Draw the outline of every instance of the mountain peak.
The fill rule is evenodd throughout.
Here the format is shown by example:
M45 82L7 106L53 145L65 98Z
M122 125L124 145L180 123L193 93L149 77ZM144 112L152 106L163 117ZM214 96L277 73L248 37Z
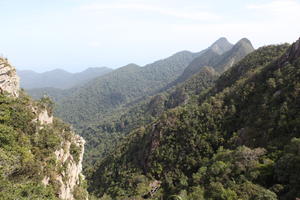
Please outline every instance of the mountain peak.
M250 40L246 38L243 38L241 39L234 45L232 49L236 49L235 50L239 49L243 49L243 50L248 52L249 53L253 51L254 51L254 47L253 47L251 42Z
M247 38L243 38L241 39L236 43L239 44L250 44L252 47L252 45L251 41Z
M233 45L229 42L228 41L225 37L222 37L220 38L211 45L210 48L211 49L217 53L220 54L222 54L227 51L231 49Z
M229 43L226 37L220 37L219 39L214 42L214 44L223 43Z

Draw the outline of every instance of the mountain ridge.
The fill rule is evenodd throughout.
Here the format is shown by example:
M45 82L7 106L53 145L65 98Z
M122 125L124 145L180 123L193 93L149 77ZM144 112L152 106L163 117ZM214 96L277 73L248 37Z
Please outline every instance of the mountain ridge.
M300 195L297 175L299 168L299 147L300 143L299 108L300 96L299 89L300 65L299 40L291 46L283 45L262 47L247 56L222 75L219 80L231 80L221 90L218 85L212 87L211 91L218 91L210 95L200 94L195 102L166 111L155 121L139 128L133 129L112 153L99 162L97 170L88 178L92 181L89 190L100 196L110 196L114 199L138 198L153 199L177 197L183 199L195 200L204 199L263 199L274 200L278 199L289 200L295 199ZM235 73L244 68L244 73ZM157 187L152 187L155 182Z
M9 200L18 199L63 200L88 199L88 194L83 184L82 165L84 150L84 139L74 133L70 126L53 117L53 102L48 98L43 98L38 101L34 101L21 90L19 86L19 78L14 67L5 58L0 58L0 68L1 72L0 77L0 111L0 164L0 199L5 199Z
M248 54L254 50L254 49L249 39L244 38L238 41L235 45L231 45L226 38L221 38L216 42L201 55L194 59L184 71L182 75L175 81L175 85L176 84L180 83L186 80L192 75L198 73L202 67L207 66L213 67L217 72L221 73L229 68L235 63L236 63ZM215 50L214 46L220 43L225 46L226 51L220 54Z
M77 85L82 84L92 79L104 75L114 70L106 67L94 67L92 68L88 68L80 72L73 73L66 71L62 69L56 69L40 73L30 70L17 70L18 75L21 77L21 87L25 89L34 89L38 88L51 87L59 89L65 89L73 87Z

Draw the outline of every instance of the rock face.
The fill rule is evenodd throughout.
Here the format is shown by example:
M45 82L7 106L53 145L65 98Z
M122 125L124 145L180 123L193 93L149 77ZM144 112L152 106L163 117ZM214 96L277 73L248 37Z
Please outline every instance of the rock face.
M65 172L64 170L61 175L57 176L56 179L60 184L60 190L59 197L62 199L68 200L72 200L74 199L73 192L77 185L79 185L81 181L85 177L81 174L82 170L82 162L83 158L84 148L85 141L80 136L76 135L74 135L71 139L71 141L65 141L63 145L61 146L65 147L55 152L56 157L59 162L64 166L66 166ZM77 148L78 150L75 155L73 154L72 156L72 154L74 150L71 148Z
M51 116L49 115L47 110L44 110L40 112L38 116L38 121L42 124L40 125L48 124L52 124L53 122L53 116Z
M5 92L9 93L11 96L18 97L19 95L19 88L20 90L19 83L19 78L16 73L16 69L11 65L9 63L6 58L4 58L0 57L0 90L2 93Z
M282 65L287 62L292 62L296 60L296 59L300 57L300 37L296 42L292 44L288 51L281 57L282 58L278 60L278 65Z
M44 185L48 185L51 182L58 182L58 195L60 199L67 200L75 200L74 195L77 186L81 184L84 179L84 177L81 172L82 172L82 163L83 159L84 149L85 140L81 137L73 132L71 132L67 139L63 140L61 144L61 148L54 152L56 159L57 167L64 170L57 171L55 174L57 175L51 177L45 176L42 182ZM53 116L49 115L47 110L42 110L37 114L38 118L36 120L40 123L42 128L46 125L51 125L53 122Z
M61 144L58 148L54 153L54 155L56 158L56 166L51 169L52 174L45 175L42 181L43 185L55 184L57 190L56 191L59 198L65 200L75 200L74 194L77 192L76 189L81 187L80 186L84 177L81 173L82 171L82 163L84 151L84 146L85 142L83 138L77 135L70 130L67 131L61 131L61 136L60 140ZM19 77L17 76L15 68L10 65L6 59L0 57L0 91L3 93L7 93L12 96L17 98L19 95L20 86L19 88ZM38 130L57 125L53 121L53 117L47 106L39 106L34 103L30 105L33 113L36 117L33 121L38 122ZM87 194L83 195L87 200Z
M53 116L49 115L48 111L46 110L48 109L46 109L39 111L40 110L36 107L32 107L32 111L37 117L37 118L33 120L40 123L40 125L52 124L53 122Z

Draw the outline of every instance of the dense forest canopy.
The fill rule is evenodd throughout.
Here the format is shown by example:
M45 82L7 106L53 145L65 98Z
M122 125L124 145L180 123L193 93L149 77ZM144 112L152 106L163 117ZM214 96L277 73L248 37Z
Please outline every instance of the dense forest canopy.
M90 185L90 191L103 199L158 199L162 197L166 198L197 199L294 199L300 195L300 184L297 174L299 167L299 132L300 118L299 105L300 56L299 41L291 46L287 45L273 45L260 48L247 56L222 75L210 89L194 96L192 101L188 103L161 113L159 118L130 132L119 144L117 148L98 163L97 170L93 171L89 177Z
M292 45L286 44L265 46L255 50L249 40L245 38L232 45L225 38L221 38L207 48L197 53L184 51L167 58L142 67L131 64L103 75L84 84L68 89L43 88L33 91L32 96L39 97L46 91L55 100L55 104L46 96L38 100L33 100L18 88L18 79L15 75L15 70L4 59L2 65L10 70L1 74L0 117L0 199L84 199L117 200L168 199L195 200L207 199L212 200L276 200L294 200L300 197L300 179L298 174L300 167L300 39ZM86 141L86 151L83 159L84 140L73 132L72 126ZM52 117L53 113L61 117L72 125L68 125L57 118ZM81 176L82 162L85 176Z

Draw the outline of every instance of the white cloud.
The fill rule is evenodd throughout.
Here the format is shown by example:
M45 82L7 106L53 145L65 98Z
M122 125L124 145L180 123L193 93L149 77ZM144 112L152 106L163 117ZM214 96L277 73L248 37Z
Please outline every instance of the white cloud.
M299 9L300 11L300 2L296 0L274 0L272 1L267 3L263 3L249 4L247 7L248 9L263 13L261 14L265 14L272 15L273 17L285 19L288 18L293 18L297 20L299 19L300 14Z
M140 3L115 3L107 4L95 3L97 4L93 4L85 5L81 6L80 9L86 11L92 11L102 13L113 10L119 10L143 12L149 12L166 16L173 17L181 19L194 20L198 20L202 21L207 20L217 20L221 18L220 16L214 13L205 11L201 11L188 9L179 8L181 9L175 8L168 8L161 5L159 6L150 4Z

